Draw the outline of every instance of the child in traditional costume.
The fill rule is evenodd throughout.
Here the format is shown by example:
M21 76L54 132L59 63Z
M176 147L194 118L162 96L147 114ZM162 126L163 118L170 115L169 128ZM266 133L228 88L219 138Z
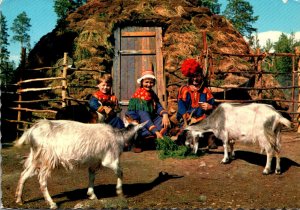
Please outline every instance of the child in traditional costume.
M100 89L99 90L95 92L92 96L89 101L89 105L92 111L94 111L98 114L98 118L103 118L102 121L111 125L116 128L124 128L124 123L118 116L117 118L117 113L121 111L120 107L119 106L117 97L113 94L111 93L112 83L112 78L110 74L105 74L102 76L97 78L98 85L96 86Z
M194 59L187 59L182 63L181 70L182 74L188 78L188 84L181 87L178 92L178 105L177 120L182 123L181 126L185 124L189 124L190 125L199 122L205 118L212 110L215 106L215 100L212 93L206 86L202 69L199 63ZM209 139L210 142L208 142L210 148L217 148L213 141L213 139Z
M163 108L156 93L152 89L156 82L156 79L152 70L147 70L142 72L142 76L136 81L140 86L135 92L129 102L128 110L126 113L126 117L132 120L134 120L140 123L147 121L149 122L141 129L139 133L139 138L141 142L146 138L163 138L164 134L166 133L167 129L170 125L170 121L169 120L167 111Z

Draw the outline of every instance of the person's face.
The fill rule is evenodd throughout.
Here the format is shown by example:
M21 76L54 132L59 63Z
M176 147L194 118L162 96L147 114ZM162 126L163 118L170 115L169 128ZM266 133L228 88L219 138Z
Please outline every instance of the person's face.
M103 93L107 94L110 93L111 88L111 84L105 82L101 82L98 86L99 90Z
M146 89L147 90L151 90L152 88L155 84L155 83L154 79L148 78L144 79L142 81L142 87Z
M197 86L201 85L201 84L203 80L203 78L201 74L196 74L192 79L192 85Z

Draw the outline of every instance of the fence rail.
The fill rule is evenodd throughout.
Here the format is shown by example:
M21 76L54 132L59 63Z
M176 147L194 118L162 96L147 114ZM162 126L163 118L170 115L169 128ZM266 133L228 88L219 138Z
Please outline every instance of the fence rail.
M293 121L297 126L299 133L300 131L299 125L300 103L299 91L300 85L300 65L299 54L287 53L283 53L241 54L219 53L213 53L205 55L204 59L213 58L213 55L227 56L250 57L257 59L253 61L254 71L239 71L215 72L215 70L209 74L230 74L228 73L253 75L257 76L257 81L254 83L258 84L258 87L214 85L210 86L210 87L215 89L224 93L224 99L216 99L217 102L237 102L241 103L262 102L270 102L272 101L289 103L290 109L287 111L281 111L289 114L293 116ZM73 88L96 88L95 86L87 85L78 85L68 84L67 75L68 72L81 71L104 73L104 71L85 68L74 68L68 65L68 58L67 53L64 53L63 64L57 67L45 67L33 69L27 69L34 71L51 70L59 68L62 68L61 75L56 77L40 78L35 78L23 80L20 77L20 81L12 85L17 87L16 94L19 94L18 101L12 101L18 105L15 107L9 107L9 108L18 112L17 119L3 119L11 123L24 124L32 124L32 122L22 119L22 112L47 113L55 114L58 111L49 109L41 109L29 108L23 107L27 104L50 102L60 103L62 107L66 106L67 101L87 102L87 100L72 98L67 93L68 89ZM262 82L263 80L263 75L276 75L287 74L280 72L273 72L262 70L262 65L261 61L270 56L287 56L292 58L292 65L290 73L292 78L291 85L287 86L269 87L264 86ZM229 100L225 94L230 90L241 90L258 91L258 98L249 100ZM60 90L60 96L54 97L56 98L27 100L22 100L22 94L30 92L47 91L50 90ZM262 92L267 90L291 90L291 99L266 99L262 98ZM33 88L22 88L22 85L37 82L57 81L55 80L61 81L61 85ZM168 102L177 101L177 99L169 99ZM17 130L25 130L19 126ZM297 68L296 66L297 58L298 60ZM174 85L175 84L170 84L167 86Z

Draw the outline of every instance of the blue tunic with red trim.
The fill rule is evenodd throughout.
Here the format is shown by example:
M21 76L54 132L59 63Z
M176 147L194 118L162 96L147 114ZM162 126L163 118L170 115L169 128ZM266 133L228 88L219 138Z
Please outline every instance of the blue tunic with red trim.
M106 94L100 91L96 91L92 96L89 101L89 105L91 109L91 110L100 112L101 113L105 115L106 115L105 110L102 108L105 106L111 107L113 111L114 111L118 110L119 108L118 101L115 95L110 94ZM125 127L123 122L117 115L115 111L113 114L106 118L105 121L107 123L117 128L123 128Z
M141 129L140 135L141 137L152 136L156 134L154 133L158 131L163 134L165 131L162 126L162 115L168 112L162 107L162 106L159 101L159 99L155 92L152 90L149 91L144 88L138 88L132 97L129 102L128 110L126 113L126 115L130 116L133 120L137 120L141 123L147 121L149 122Z
M197 122L200 121L206 117L205 110L202 109L199 102L204 102L208 103L213 106L214 106L215 100L210 90L206 87L199 89L186 85L187 86L183 86L179 89L178 96L178 105L177 120L181 121L180 120L184 117L187 119L190 115L192 112L192 117L196 119Z

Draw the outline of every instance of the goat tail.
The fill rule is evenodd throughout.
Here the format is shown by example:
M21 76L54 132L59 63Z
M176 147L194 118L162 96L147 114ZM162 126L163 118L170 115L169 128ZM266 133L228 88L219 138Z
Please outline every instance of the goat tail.
M15 147L20 147L25 144L28 144L30 139L30 134L32 129L28 129L30 130L25 131L21 137L15 141L14 140L13 144Z
M291 122L287 119L281 116L279 119L279 122L289 128L291 127Z

